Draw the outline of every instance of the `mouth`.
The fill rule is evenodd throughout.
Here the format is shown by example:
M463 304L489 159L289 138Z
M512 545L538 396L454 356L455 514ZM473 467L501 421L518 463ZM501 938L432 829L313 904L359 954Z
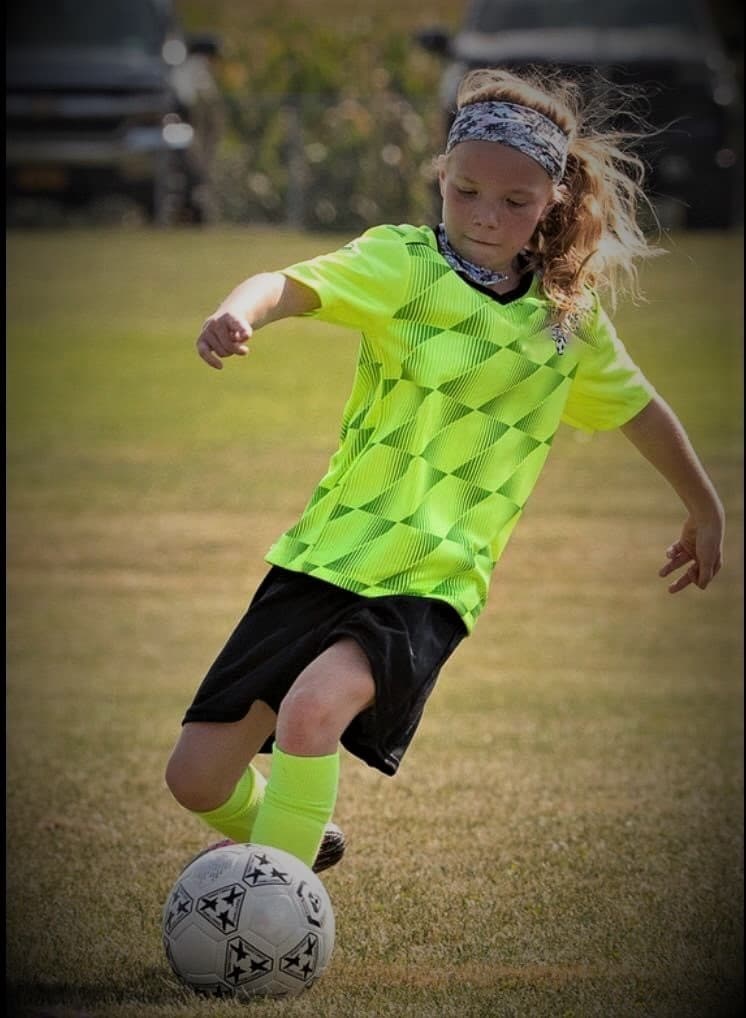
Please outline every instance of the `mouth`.
M495 248L499 246L499 245L493 242L485 241L481 240L471 237L467 237L467 240L471 243L484 247Z

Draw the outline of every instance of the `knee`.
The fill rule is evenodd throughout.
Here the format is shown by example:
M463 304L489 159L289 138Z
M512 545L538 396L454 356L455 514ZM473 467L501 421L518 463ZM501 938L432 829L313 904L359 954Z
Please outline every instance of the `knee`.
M281 748L287 752L299 755L324 755L335 751L346 722L341 720L334 701L317 689L309 686L290 690L281 704L278 716L276 739Z
M335 752L342 734L354 717L375 701L375 685L366 655L354 640L345 638L332 645L301 674L282 702L277 718L276 741L282 750L300 755L324 755Z
M164 776L166 785L169 790L178 803L186 808L191 808L191 793L193 786L189 781L186 769L183 762L177 753L173 753L167 763Z
M228 795L221 796L221 791L213 787L214 783L207 780L207 775L199 773L191 763L175 751L168 761L165 772L165 783L175 800L183 807L192 812L207 812L220 806Z

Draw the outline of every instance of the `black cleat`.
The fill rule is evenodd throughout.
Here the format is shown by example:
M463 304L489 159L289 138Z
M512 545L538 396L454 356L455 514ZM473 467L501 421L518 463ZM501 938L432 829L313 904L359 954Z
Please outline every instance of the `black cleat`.
M319 873L339 863L345 853L346 841L343 831L335 824L330 822L326 826L324 835L312 869L314 873Z

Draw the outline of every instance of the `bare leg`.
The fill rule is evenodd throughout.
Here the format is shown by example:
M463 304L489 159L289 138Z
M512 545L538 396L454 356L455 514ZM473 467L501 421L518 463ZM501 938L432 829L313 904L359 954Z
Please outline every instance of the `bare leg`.
M166 782L177 801L187 809L197 812L205 812L215 809L227 800L246 768L275 728L277 717L268 705L257 700L243 719L232 723L185 723L167 765Z
M374 701L375 687L367 657L355 640L344 638L327 649L300 674L283 701L278 716L262 701L255 702L244 718L234 723L191 723L184 725L166 768L166 782L173 795L182 806L196 813L210 813L226 803L252 760L269 736L276 730L276 743L282 751L294 757L322 757L337 754L340 736L352 719Z
M276 743L284 752L298 756L322 756L337 752L340 736L355 716L374 702L375 686L368 659L361 647L351 638L344 638L327 649L302 672L281 704L277 720Z
M367 657L354 639L345 638L332 645L302 672L280 706L270 777L252 829L252 841L290 852L309 865L316 859L326 826L332 816L337 796L339 769L339 740L350 721L374 701L375 687Z

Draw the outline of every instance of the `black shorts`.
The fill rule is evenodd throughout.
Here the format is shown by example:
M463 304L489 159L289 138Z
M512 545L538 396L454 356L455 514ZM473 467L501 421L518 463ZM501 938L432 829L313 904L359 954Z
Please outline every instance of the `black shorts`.
M265 702L276 712L298 675L328 647L345 636L354 639L368 656L376 688L375 703L355 717L341 737L342 745L352 754L386 774L393 775L413 737L442 666L468 632L456 610L441 600L412 596L364 597L311 576L273 566L258 588L246 612L202 682L182 722L234 722L243 718L256 700ZM262 748L262 752L271 752L272 738Z

